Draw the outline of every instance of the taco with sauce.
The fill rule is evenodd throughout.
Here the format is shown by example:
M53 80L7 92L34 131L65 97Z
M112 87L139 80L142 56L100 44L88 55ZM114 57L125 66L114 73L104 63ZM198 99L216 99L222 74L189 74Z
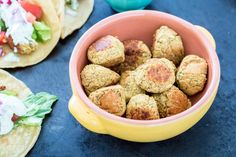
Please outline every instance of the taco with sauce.
M23 67L31 65L38 63L47 57L56 45L60 37L61 31L60 22L51 0L0 0L0 68L8 68Z
M89 17L93 9L94 1L95 0L52 0L58 16L60 20L62 30L61 34L61 38L64 39L74 31L79 28L82 27Z
M42 122L46 114L50 113L52 104L57 100L56 96L43 92L37 94L33 94L30 90L24 83L12 76L8 73L0 69L0 157L24 157L30 150L35 144L40 132Z

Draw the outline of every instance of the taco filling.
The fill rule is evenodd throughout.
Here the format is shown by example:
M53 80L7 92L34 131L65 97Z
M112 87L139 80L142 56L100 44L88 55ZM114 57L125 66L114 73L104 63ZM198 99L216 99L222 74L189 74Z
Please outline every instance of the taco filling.
M30 3L25 0L0 0L0 57L4 57L6 60L11 61L11 60L18 61L15 54L29 55L30 54L37 50L39 44L47 41L51 39L52 35L51 30L41 19L43 15L43 12L41 7L35 4ZM8 45L11 49L10 53L4 49L3 45Z
M29 95L24 101L20 100L17 96L17 94L11 91L7 90L5 86L0 86L0 136L3 135L10 133L14 128L20 125L39 126L42 124L42 120L44 119L45 115L51 112L52 110L51 106L57 100L57 96L51 95L47 93L42 92L34 95L34 94Z

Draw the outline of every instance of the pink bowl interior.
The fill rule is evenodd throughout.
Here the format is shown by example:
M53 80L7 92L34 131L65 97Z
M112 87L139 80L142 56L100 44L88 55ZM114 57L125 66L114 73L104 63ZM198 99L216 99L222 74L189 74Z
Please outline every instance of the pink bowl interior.
M104 20L95 25L83 35L77 44L72 55L70 65L70 69L72 84L74 86L78 85L77 90L79 90L78 93L82 99L89 103L90 108L92 103L90 103L84 92L80 93L82 89L80 75L80 73L85 65L88 64L87 55L87 48L95 41L99 38L106 35L110 35L117 36L121 41L129 39L136 39L144 41L151 49L152 42L152 38L154 31L162 25L166 25L173 29L181 36L183 41L186 54L195 54L200 56L206 59L208 63L208 77L206 85L203 91L196 95L190 98L194 106L208 90L210 86L210 84L214 82L213 72L218 69L214 69L214 63L218 60L215 52L203 35L200 31L191 24L181 19L164 13L153 11L133 11L119 14Z

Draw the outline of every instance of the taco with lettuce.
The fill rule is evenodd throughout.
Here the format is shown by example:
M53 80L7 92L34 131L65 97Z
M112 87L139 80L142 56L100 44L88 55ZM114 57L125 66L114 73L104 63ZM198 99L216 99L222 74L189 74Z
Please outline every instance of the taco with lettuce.
M78 29L83 26L84 23L86 22L90 15L93 9L94 1L95 0L52 0L53 3L58 16L60 20L62 30L61 34L61 38L63 39L67 37L69 35L75 30Z
M39 135L43 119L44 119L46 114L50 113L52 110L51 106L57 99L57 97L44 92L33 94L30 90L24 83L12 76L8 73L0 69L0 157L24 157L30 150L34 145Z
M60 37L61 31L60 22L51 0L0 0L0 68L8 68L23 67L31 65L38 63L47 57L52 50L56 45Z

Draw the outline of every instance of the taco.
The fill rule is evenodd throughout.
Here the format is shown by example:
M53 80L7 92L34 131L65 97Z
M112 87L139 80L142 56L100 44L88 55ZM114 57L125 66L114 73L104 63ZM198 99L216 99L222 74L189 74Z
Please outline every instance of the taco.
M61 29L59 19L53 5L52 0L0 0L0 68L8 68L23 67L39 63L41 61L47 57L56 45L60 37Z
M78 29L83 26L84 23L86 22L90 15L93 9L94 1L95 0L52 0L58 16L60 20L62 30L61 34L61 38L63 39L67 37L69 35L75 30Z
M51 108L52 104L56 101L57 97L47 93L43 93L33 94L30 90L24 83L12 76L8 73L0 69L0 157L24 157L30 150L35 144L40 132L41 128L42 121L46 114L51 112Z

